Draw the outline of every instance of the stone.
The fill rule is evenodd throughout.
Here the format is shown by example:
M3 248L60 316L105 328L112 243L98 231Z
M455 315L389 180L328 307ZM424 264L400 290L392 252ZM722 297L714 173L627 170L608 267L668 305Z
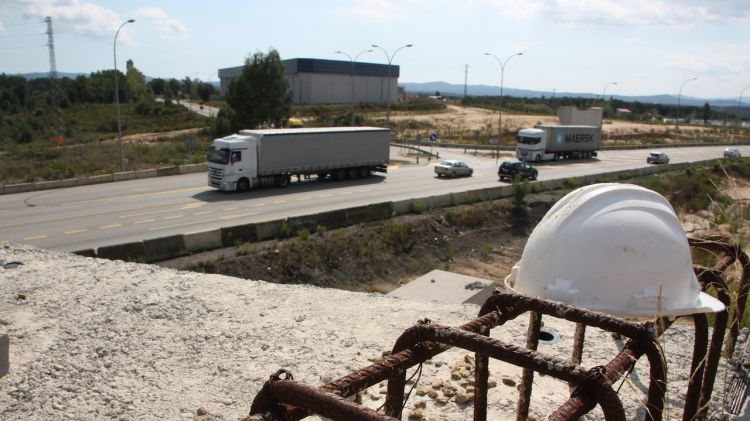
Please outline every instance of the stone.
M487 385L488 389L493 388L497 386L497 382L494 380L488 380L488 381Z
M470 370L464 368L460 370L459 371L459 375L463 378L467 378L471 376L471 374Z
M408 419L422 419L424 416L423 410L418 408L413 410L409 413Z
M197 413L198 416L203 416L208 414L208 410L206 408L202 406L203 407L198 408Z
M439 395L438 394L436 390L432 389L430 389L428 393L428 396L433 399L437 399Z
M416 402L414 406L416 408L426 408L426 401L418 401L420 402Z
M516 385L516 383L512 378L503 376L505 377L503 377L501 378L502 382L504 385L512 387Z
M463 404L474 400L474 394L472 393L458 392L455 396L454 398L455 402L459 404Z

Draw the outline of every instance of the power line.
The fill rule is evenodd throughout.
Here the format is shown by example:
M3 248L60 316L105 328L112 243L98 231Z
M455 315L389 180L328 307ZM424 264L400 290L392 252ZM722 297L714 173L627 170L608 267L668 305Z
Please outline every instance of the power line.
M55 143L62 143L63 139L62 122L60 106L60 94L57 76L56 61L55 54L52 22L52 18L48 16L45 20L47 27L48 42L49 52L50 70L49 75L52 100L53 114L53 125L52 130Z

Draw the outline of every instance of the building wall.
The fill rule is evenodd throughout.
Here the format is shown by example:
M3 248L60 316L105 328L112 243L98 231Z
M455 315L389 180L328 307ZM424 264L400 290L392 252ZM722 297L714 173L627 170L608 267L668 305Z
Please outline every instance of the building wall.
M285 63L285 74L292 92L292 104L335 104L352 102L352 81L351 72L343 73L335 73L329 69L325 72L299 72L298 69L305 69L305 66L297 66L295 62L290 65ZM392 77L382 76L384 70L373 66L388 66L363 63L357 63L356 72L354 79L354 98L356 102L386 102L388 98L388 89L390 89L390 98L392 102L398 101L398 66L393 66ZM219 69L220 89L222 97L226 95L230 82L241 75L243 66ZM351 68L347 66L338 66L343 71ZM337 63L332 61L322 61L326 64ZM339 70L336 66L332 70ZM382 75L372 75L378 73Z

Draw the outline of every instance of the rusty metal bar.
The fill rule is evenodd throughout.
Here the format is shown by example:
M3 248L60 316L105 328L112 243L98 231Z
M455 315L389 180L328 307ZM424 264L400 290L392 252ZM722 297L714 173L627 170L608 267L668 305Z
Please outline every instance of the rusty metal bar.
M707 316L703 313L692 315L695 328L694 347L687 393L686 393L684 410L683 415L683 421L690 421L694 419L697 413L699 405L701 388L704 378L704 374L706 353L708 345L708 321Z
M285 371L280 370L265 383L261 391L256 397L251 407L251 414L268 413L271 418L284 419L283 415L276 414L280 404L303 406L314 413L333 420L391 421L395 419L350 401L345 398L293 380L290 375L284 379L280 379L279 374Z
M521 388L519 392L519 399L517 403L516 421L526 421L528 417L533 384L534 370L524 367L522 375ZM529 312L529 322L527 332L526 348L532 351L536 351L539 343L539 335L541 327L542 316L539 312Z
M576 323L576 327L573 339L574 341L572 354L571 361L575 364L581 365L582 360L582 356L584 345L585 339L586 325L581 323Z
M551 376L567 382L574 382L590 393L594 394L605 415L606 420L624 420L625 416L621 401L604 375L604 367L587 370L569 362L552 356L548 356L534 351L471 332L457 328L430 324L422 322L406 330L398 339L393 349L398 352L411 348L426 342L440 342L472 351L525 368L530 368L543 374ZM393 390L394 395L390 395L390 387L388 399L401 405L403 401L403 387L399 390ZM397 416L396 414L385 412L392 416Z

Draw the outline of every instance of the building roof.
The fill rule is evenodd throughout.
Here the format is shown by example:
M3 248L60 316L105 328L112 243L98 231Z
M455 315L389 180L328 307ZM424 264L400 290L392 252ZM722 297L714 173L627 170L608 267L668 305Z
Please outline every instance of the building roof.
M357 62L353 65L351 61L332 60L309 58L295 58L293 59L281 60L284 67L285 74L306 73L351 75L353 70L355 75L362 76L389 77L399 78L401 68L397 65L391 65L375 63ZM244 66L238 66L227 68L219 69L219 78L226 78L239 77Z

